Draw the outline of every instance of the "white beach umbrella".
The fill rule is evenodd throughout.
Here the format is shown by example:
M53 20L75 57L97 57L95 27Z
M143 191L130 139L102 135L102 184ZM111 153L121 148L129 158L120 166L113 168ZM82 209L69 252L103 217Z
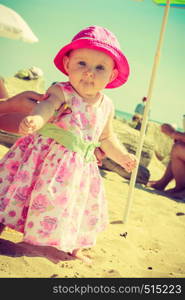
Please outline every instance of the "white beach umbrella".
M32 31L31 29L21 16L13 10L1 4L0 5L0 36L5 37L12 39L21 40L31 43L38 42L38 39Z
M166 1L158 0L152 0L157 4L163 5L162 4L163 1L165 6L164 13L161 28L160 34L155 56L151 75L147 96L147 101L145 106L142 124L140 132L140 136L136 154L138 161L140 161L141 153L144 141L147 123L148 121L148 116L150 108L150 101L153 90L155 80L158 66L160 57L161 50L163 42L164 35L168 18L169 8L170 10L170 4L175 7L182 8L184 8L185 0L164 0ZM137 166L132 173L131 177L130 182L127 201L126 206L124 213L123 219L123 223L126 223L131 206L133 198L135 184L138 170L138 166Z

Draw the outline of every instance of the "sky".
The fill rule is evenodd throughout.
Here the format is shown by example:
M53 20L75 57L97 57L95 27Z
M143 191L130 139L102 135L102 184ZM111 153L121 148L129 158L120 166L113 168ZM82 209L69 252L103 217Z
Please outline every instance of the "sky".
M42 69L44 73L46 90L54 81L66 81L67 77L60 72L53 64L53 60L60 48L69 43L74 35L82 29L91 25L97 25L105 27L114 33L118 38L121 48L128 60L130 65L130 76L127 83L116 89L106 89L105 91L108 96L112 98L116 109L132 114L137 104L141 101L143 96L147 96L151 75L155 55L164 11L164 8L157 5L151 0L138 1L130 0L73 0L69 1L63 0L0 0L0 4L3 4L13 9L22 16L40 41L32 44L17 40L0 37L0 75L6 77L14 76L18 70L36 66ZM185 112L185 9L170 8L169 16L165 34L160 58L160 62L158 67L151 98L151 109L150 118L159 122L167 122L182 127L182 117Z

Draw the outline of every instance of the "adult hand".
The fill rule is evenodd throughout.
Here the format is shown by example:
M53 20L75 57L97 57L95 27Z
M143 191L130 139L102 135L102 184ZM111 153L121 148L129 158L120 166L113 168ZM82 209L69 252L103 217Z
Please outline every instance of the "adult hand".
M14 133L19 133L19 126L21 122L26 116L30 114L37 103L37 101L41 101L47 98L47 95L40 94L36 92L30 91L27 91L20 93L4 101L0 101L0 130L2 130Z
M10 98L6 101L8 105L7 110L5 113L12 113L19 112L17 113L27 114L31 112L38 101L40 102L46 98L44 94L42 94L32 91L25 91Z

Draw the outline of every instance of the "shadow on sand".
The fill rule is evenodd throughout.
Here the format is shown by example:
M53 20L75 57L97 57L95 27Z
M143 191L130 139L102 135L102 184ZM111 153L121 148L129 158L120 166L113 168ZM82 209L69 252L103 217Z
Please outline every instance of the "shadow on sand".
M51 246L40 246L28 244L24 242L15 243L11 241L4 239L0 238L0 255L2 255L12 257L20 257L24 256L31 257L42 257L47 259L56 264L61 261L66 261L73 260L76 258L72 256Z

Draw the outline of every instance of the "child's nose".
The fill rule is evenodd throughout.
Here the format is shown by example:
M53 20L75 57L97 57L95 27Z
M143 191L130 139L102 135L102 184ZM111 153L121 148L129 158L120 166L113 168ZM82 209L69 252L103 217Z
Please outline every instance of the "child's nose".
M86 76L91 77L95 76L94 75L93 68L89 68L91 67L87 68L85 72L84 72Z

